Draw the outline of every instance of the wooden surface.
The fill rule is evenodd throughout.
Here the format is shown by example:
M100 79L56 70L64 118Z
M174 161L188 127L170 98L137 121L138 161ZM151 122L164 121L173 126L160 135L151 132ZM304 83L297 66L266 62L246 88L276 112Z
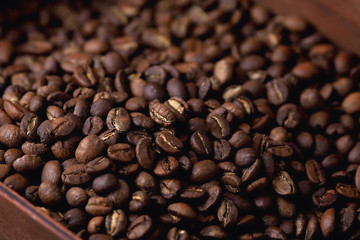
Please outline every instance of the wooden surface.
M64 227L43 213L18 194L5 186L4 184L0 182L0 240L25 240L29 239L44 240L75 240L80 239Z
M283 15L294 14L305 17L310 22L325 36L343 48L354 52L360 55L360 0L255 0L259 3L275 12Z

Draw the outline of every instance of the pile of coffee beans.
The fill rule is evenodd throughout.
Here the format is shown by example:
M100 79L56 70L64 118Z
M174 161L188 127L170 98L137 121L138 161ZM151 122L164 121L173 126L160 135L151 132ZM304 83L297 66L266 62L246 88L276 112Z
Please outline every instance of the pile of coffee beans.
M91 240L124 239L158 239L181 240L216 239L360 239L360 131L360 70L358 58L328 42L308 23L296 16L275 16L262 7L246 0L164 0L70 1L28 1L15 11L1 15L0 51L0 180L82 238Z

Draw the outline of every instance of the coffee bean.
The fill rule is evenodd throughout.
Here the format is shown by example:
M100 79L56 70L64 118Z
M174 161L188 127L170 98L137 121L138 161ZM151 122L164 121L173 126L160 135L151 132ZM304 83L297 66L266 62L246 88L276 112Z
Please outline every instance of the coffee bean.
M185 203L181 202L176 202L178 203L174 203L168 206L168 211L173 214L179 217L184 218L192 219L196 217L196 213L192 208L192 207Z
M272 182L274 190L279 194L282 195L290 195L295 193L296 191L295 185L292 179L288 173L284 171L280 171L277 176L276 175Z
M66 199L69 205L73 207L78 207L83 205L87 202L88 198L86 191L79 187L71 187L66 193Z
M147 138L142 138L137 144L136 146L136 150L135 151L138 162L143 168L147 169L151 168L152 165L154 160L155 154L155 153L151 145L151 143L149 139Z
M234 133L228 141L233 148L237 149L248 146L251 142L251 138L250 137L245 131L241 130L239 130Z
M165 105L161 103L155 102L156 103L151 103L149 107L150 116L156 123L164 126L165 127L172 125L175 121L175 116L170 109L170 108Z
M324 171L320 164L317 161L313 160L308 160L305 165L306 169L307 176L310 181L314 183L319 185L323 185L324 184L326 180Z
M38 127L40 124L40 119L36 115L32 113L27 113L22 119L20 125L20 129L23 136L25 138L28 140L34 140L36 136L36 132Z
M126 235L129 239L133 240L134 239L139 239L143 237L149 232L152 227L153 223L152 219L147 215L142 215L138 217L133 221L132 221L127 230Z
M326 238L330 237L335 229L335 212L334 208L329 208L331 209L326 210L321 217L320 224L320 226L323 236Z
M82 132L85 135L95 135L99 133L100 133L103 128L103 122L101 118L96 116L95 117L91 117L87 118L83 125Z
M222 226L226 228L228 226L234 224L238 217L238 210L235 204L230 200L223 200L218 210L217 215L218 219L222 224Z
M76 164L69 167L62 173L61 178L63 182L64 183L71 186L77 185L81 185L86 183L90 180L90 176L86 171L85 173L86 166L83 164Z
M285 234L284 234L282 230L276 227L269 227L265 229L264 235L270 238L271 239L280 239L284 240L287 239Z
M0 142L5 145L9 147L15 147L20 145L22 141L22 136L20 128L18 126L11 124L5 124L0 127Z
M86 212L89 214L94 216L105 215L111 212L113 205L111 201L107 198L98 196L93 196L95 197L90 197L85 207Z
M190 235L189 234L186 230L182 230L175 227L172 227L167 234L167 240L177 240L175 239L181 240L185 240L190 239Z
M127 218L124 211L119 209L118 210L114 210L111 214L107 215L105 219L105 223L106 233L112 237L117 235L125 231L127 224Z
M26 141L22 144L21 149L23 153L31 155L37 155L41 156L46 154L48 152L48 148L46 144L42 143L39 143Z
M129 130L130 128L131 120L129 115L126 109L119 107L121 108L115 108L110 110L107 115L106 122L107 125L109 129L115 129L119 132L125 132Z
M118 187L114 191L107 195L107 197L113 204L116 208L118 208L126 203L130 195L130 191L129 186L124 180L120 179L118 179Z
M96 193L101 194L108 192L113 189L117 187L118 182L116 177L112 174L108 173L106 174L104 174L94 179L92 184L92 188Z
M59 162L55 160L51 160L53 161L46 162L42 170L41 179L42 182L51 182L55 184L58 184L61 178L61 167Z
M256 159L256 156L257 154L255 150L251 148L242 148L236 152L235 159L235 163L240 167L245 167L250 165L254 163Z
M182 150L183 146L183 143L177 137L170 133L166 131L164 131L158 135L155 140L156 144L162 149L166 152L171 153L173 154L178 153Z
M86 214L81 210L77 208L74 208L69 210L64 214L64 218L67 223L69 228L72 229L77 229L82 227L86 224L87 218Z
M104 222L104 217L102 216L98 216L91 218L87 226L87 231L93 236L98 232L100 231ZM103 234L106 236L108 235ZM109 236L108 236L109 238L111 237Z
M204 160L196 163L194 165L191 172L191 176L190 177L192 181L197 182L204 182L212 179L217 175L218 171L218 166L211 160Z
M269 81L266 85L267 92L267 96L270 102L271 103L275 105L280 105L286 102L289 96L289 93L288 88L284 82L280 80L275 79L270 82Z
M21 173L24 172L30 172L36 170L42 166L43 164L42 158L36 155L30 155L26 154L20 158L16 159L13 163L13 166L16 171Z
M5 177L9 174L11 170L11 166L10 166L6 164L0 164L0 179L1 181L4 180Z
M163 177L168 177L172 175L177 172L179 167L179 163L177 159L171 156L169 156L169 157L161 159L156 165L153 170L156 175Z
M341 195L346 197L351 198L357 199L360 198L360 192L357 190L355 186L347 184L341 183L337 183L336 188L336 192Z
M278 109L276 117L277 123L282 126L288 129L295 128L299 123L301 116L299 110L297 106L293 104L284 104Z
M116 144L119 138L119 133L115 130L117 129L110 129L112 130L107 130L100 134L99 137L100 139L104 141L105 144L109 146L112 145Z
M242 182L246 182L255 180L258 176L261 168L261 163L259 159L256 159L255 161L249 168L245 169L241 178Z
M135 156L135 152L133 148L128 144L122 143L117 143L119 144L112 145L108 148L107 153L108 157L113 160L121 162L129 162L133 160Z
M351 114L352 114L360 110L360 105L359 107L357 103L360 96L360 92L354 92L350 94L349 94L343 101L341 105L342 108L346 113Z
M162 179L159 184L160 192L165 199L169 199L173 198L177 194L181 187L181 182L177 179Z
M209 122L210 126L210 130L213 136L219 139L222 138L226 138L230 133L230 128L229 124L226 120L225 118L220 115L216 115L212 117L211 117Z
M203 155L208 155L212 153L212 143L208 137L203 133L199 132L196 132L191 135L190 142L191 146L196 153Z
M95 158L99 156L104 149L105 148L105 144L103 140L95 135L88 135L87 137L83 138L76 149L75 154L76 160L80 163L86 163ZM95 149L94 145L95 146L97 147Z
M60 202L62 198L62 194L59 188L56 184L49 182L42 182L39 187L38 192L40 200L46 205L52 205Z
M150 202L150 199L146 192L140 191L138 191L134 193L133 192L132 197L129 203L129 210L132 212L138 212L142 210L148 206Z
M28 185L28 179L21 175L17 173L16 173L9 176L4 179L4 184L11 189L19 193L21 193L25 190Z
M214 148L214 159L220 161L226 160L230 155L231 153L231 147L229 143L224 139L220 139L219 141L215 141L213 142Z

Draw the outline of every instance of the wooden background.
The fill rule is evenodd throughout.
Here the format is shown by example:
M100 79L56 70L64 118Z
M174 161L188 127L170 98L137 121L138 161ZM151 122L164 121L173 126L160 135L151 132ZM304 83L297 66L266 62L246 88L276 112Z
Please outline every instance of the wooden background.
M275 12L283 15L294 14L305 17L310 22L325 36L337 44L345 49L352 51L358 55L360 55L360 0L255 0L260 4L270 9Z

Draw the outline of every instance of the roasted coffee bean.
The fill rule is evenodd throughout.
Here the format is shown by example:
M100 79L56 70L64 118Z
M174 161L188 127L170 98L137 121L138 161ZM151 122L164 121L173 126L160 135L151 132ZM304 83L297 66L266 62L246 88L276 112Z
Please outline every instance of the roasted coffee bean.
M6 164L0 164L0 179L1 181L4 180L5 177L9 174L11 170L11 166L10 166Z
M341 231L346 232L353 226L354 220L356 214L355 210L356 212L357 205L354 203L349 203L345 206L347 207L342 208L340 212L340 217Z
M136 185L139 189L149 193L153 193L156 191L157 187L157 183L152 175L151 175L146 172L143 171L139 173L135 180L135 183Z
M323 236L326 238L330 237L335 229L335 212L334 208L329 208L331 209L326 210L321 217L320 224L320 226Z
M99 135L99 138L104 141L105 144L109 146L112 145L116 144L119 138L119 133L115 130L117 129L110 129L112 130L107 130Z
M142 210L146 207L147 207L150 202L150 199L146 192L140 191L136 191L138 192L133 193L131 199L129 203L129 210L132 212L138 212Z
M214 115L216 116L211 117L209 121L210 126L210 130L213 136L219 139L224 138L226 138L230 133L230 126L229 124L223 116L219 115Z
M280 171L275 177L272 182L274 190L279 194L282 195L290 195L295 193L296 191L295 185L292 179L288 173L284 171Z
M133 160L135 156L135 152L133 148L128 144L124 143L117 143L119 144L112 145L108 148L107 153L108 157L113 160L126 163L127 162L129 162Z
M215 141L213 142L214 148L214 159L220 161L226 160L230 155L231 153L231 147L229 143L224 139L220 139L219 141Z
M67 159L73 156L73 153L76 149L78 145L81 140L81 137L77 136L73 136L69 138L64 140L60 140L54 143L51 147L51 151L56 158L59 159ZM46 146L45 144L39 143L41 144L36 144L41 146L43 145Z
M87 217L85 213L81 210L77 208L74 208L69 210L64 214L64 219L67 223L67 226L71 229L78 229L86 225Z
M60 202L62 198L62 194L59 188L56 184L49 182L42 182L39 187L38 192L40 200L46 205L52 205Z
M22 119L20 125L20 129L23 136L25 138L28 140L34 140L36 136L37 129L40 124L40 119L36 115L32 113L27 113Z
M108 113L106 120L106 122L108 129L115 129L119 132L125 132L129 130L130 129L131 121L130 116L126 110L126 109L119 107L120 108L115 108L110 110Z
M170 213L175 215L181 218L185 218L192 219L196 217L196 213L192 208L192 207L185 203L181 202L176 202L178 203L174 203L168 206L168 208L167 208Z
M170 108L165 105L161 103L156 102L150 104L149 107L150 116L157 124L162 125L165 127L172 125L175 121L176 120L175 116L171 110L170 109Z
M5 145L9 147L15 147L20 145L23 139L22 140L22 136L20 128L18 126L11 124L5 124L0 127L0 142Z
M13 166L16 171L21 173L24 172L28 172L36 170L40 168L43 164L42 158L36 155L30 155L26 154L20 158L16 159L13 163Z
M102 229L102 226L104 222L104 217L102 216L98 216L91 218L89 222L88 221L87 230L93 236ZM106 236L105 233L104 235Z
M92 160L85 165L85 171L90 174L94 174L102 172L108 170L112 165L112 164L111 160L105 157L99 157Z
M218 210L217 215L218 219L222 224L222 226L226 228L226 227L235 223L238 217L238 210L235 204L230 200L223 200Z
M164 179L160 181L159 186L160 192L162 196L166 199L170 199L177 195L177 194L181 187L181 182L177 179Z
M156 165L154 168L154 173L159 176L164 177L168 177L174 174L178 171L179 165L178 159L177 161L175 157L169 156L169 157L161 159Z
M73 186L74 185L81 185L87 183L90 179L91 178L89 174L85 171L86 167L84 164L76 164L69 167L63 172L61 176L62 182L66 184L67 185Z
M120 179L118 179L118 188L106 196L112 202L114 206L118 208L126 203L130 195L130 191L129 186L124 180Z
M247 182L255 180L258 176L261 169L261 163L259 159L256 159L254 163L251 166L244 170L243 174L241 178L242 182Z
M284 240L287 239L286 236L282 230L276 227L269 227L265 229L264 235L270 238L271 239L280 239Z
M95 135L99 133L100 133L103 128L103 121L100 117L94 116L96 117L91 117L87 118L83 125L82 132L85 135Z
M48 147L43 143L39 143L26 141L22 144L21 149L23 153L33 155L37 155L41 156L46 154L48 151Z
M183 144L180 139L179 139L174 135L167 131L163 131L156 137L155 141L158 146L166 152L173 154L181 152L182 148L183 148Z
M31 202L34 203L40 202L38 201L40 200L38 192L39 186L28 186L25 191L25 198Z
M195 163L194 165L191 172L191 176L190 177L192 181L197 182L203 182L208 181L212 179L217 175L218 171L218 166L211 160L205 160Z
M167 240L177 240L175 239L182 240L186 240L190 239L190 235L189 234L186 230L182 230L175 227L174 227L170 229L167 234Z
M95 197L90 197L85 207L86 212L89 214L94 216L105 215L111 212L113 205L111 201L107 198L98 196L93 196Z
M41 179L42 182L51 182L55 184L58 184L61 178L61 169L60 162L55 160L51 160L53 161L46 162L42 170Z
M337 183L336 188L336 192L339 194L348 198L352 198L356 199L360 198L360 193L356 188L355 186L347 184L341 183Z
M21 175L17 173L15 173L5 178L4 181L3 181L6 186L15 191L19 193L21 193L25 190L28 185L28 179Z
M112 174L108 173L106 174L104 174L94 179L92 184L92 188L96 193L101 194L108 192L113 189L117 187L118 182L116 177Z
M147 215L141 215L134 220L132 221L127 230L126 234L127 238L131 239L131 240L135 239L139 239L143 237L151 230L153 223L152 219Z
M239 130L234 133L228 141L233 148L238 149L250 145L251 141L251 139L249 135L243 130Z
M212 143L208 137L203 133L200 132L196 132L191 135L190 142L192 149L197 153L203 155L208 155L212 153Z
M120 209L114 211L105 217L105 223L106 233L112 237L117 235L125 231L127 224L127 218L124 211Z
M257 152L254 149L250 148L243 148L236 152L235 159L235 163L240 167L246 167L254 163L256 159Z
M314 183L319 185L323 185L324 184L326 180L324 171L320 164L317 161L313 160L308 160L305 165L306 169L307 176L310 181Z
M155 155L155 151L154 150L149 139L147 138L143 138L137 143L136 148L136 150L135 151L138 162L143 168L147 169L151 168L152 165L154 160Z
M78 207L86 204L88 197L84 189L83 189L79 187L71 187L66 193L66 199L68 204L73 207Z
M76 149L75 154L76 160L80 163L86 163L99 156L104 149L105 148L105 144L103 140L97 136L95 135L88 135L87 137L83 138Z

